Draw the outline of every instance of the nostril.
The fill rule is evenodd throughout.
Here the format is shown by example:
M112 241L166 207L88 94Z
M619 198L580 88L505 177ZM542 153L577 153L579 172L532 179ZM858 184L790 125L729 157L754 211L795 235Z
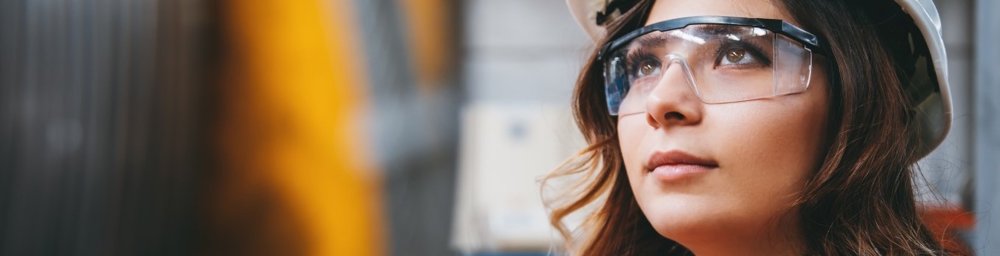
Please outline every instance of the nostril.
M664 119L671 120L669 119L684 120L685 118L686 117L682 114L678 112L669 112L664 115Z
M648 124L653 127L660 127L669 123L678 122L678 121L682 122L686 121L686 117L682 114L678 112L673 111L667 113L662 116L662 119L650 114L647 114L646 117Z

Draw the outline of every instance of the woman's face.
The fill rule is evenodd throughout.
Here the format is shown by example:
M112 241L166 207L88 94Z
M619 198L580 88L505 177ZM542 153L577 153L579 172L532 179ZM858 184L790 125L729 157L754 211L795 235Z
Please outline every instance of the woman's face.
M777 221L784 216L794 218L794 214L784 215L803 187L807 177L817 169L822 158L829 99L824 67L815 61L810 87L803 93L734 103L704 104L692 90L678 64L668 68L656 87L645 99L646 113L620 116L618 120L618 133L629 180L639 206L658 233L687 246L708 241L721 242L727 239L760 239L773 234L798 235L797 221ZM732 1L728 0L659 0L654 4L646 24L688 16L729 16L780 19L795 24L793 20L771 1L765 0Z

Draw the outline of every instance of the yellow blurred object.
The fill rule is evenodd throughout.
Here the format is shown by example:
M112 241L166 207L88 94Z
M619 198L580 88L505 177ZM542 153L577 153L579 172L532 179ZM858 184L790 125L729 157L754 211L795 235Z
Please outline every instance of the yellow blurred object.
M361 117L365 110L364 56L360 54L359 36L352 14L351 1L291 0L262 0L246 1L230 0L223 3L226 50L221 95L224 100L220 117L221 161L222 172L218 180L216 196L210 204L219 240L237 240L213 253L230 254L234 246L241 252L259 255L384 255L381 220L379 178L370 160Z

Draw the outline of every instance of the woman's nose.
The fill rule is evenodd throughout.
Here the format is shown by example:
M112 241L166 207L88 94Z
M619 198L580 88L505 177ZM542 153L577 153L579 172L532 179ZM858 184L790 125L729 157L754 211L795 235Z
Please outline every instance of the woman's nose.
M695 92L694 80L689 68L681 58L670 58L663 68L662 75L658 83L649 93L646 98L647 121L651 127L665 129L671 126L692 125L700 123L702 119L703 103Z

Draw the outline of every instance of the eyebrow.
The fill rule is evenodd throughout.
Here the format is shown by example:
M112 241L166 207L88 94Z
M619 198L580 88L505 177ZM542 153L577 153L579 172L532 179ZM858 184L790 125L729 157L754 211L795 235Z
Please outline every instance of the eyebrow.
M705 30L714 35L725 34L742 34L746 33L747 29L751 29L754 28L750 26L730 25L704 25L707 29Z
M654 36L649 34L642 36L636 39L635 40L634 44L637 44L642 47L655 46L659 46L666 43L667 39L662 36L662 33L659 33Z

